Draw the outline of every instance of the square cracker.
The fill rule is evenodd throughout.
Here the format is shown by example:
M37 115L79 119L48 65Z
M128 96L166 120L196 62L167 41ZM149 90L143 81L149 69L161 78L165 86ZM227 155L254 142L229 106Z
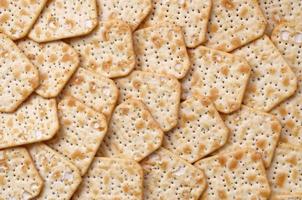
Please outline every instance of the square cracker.
M106 120L103 114L99 113L83 104L72 97L65 97L59 102L58 107L58 111L60 126L60 128L55 138L54 138L46 143L58 152L62 154L68 159L75 165L79 168L81 175L84 175L88 169L102 141L107 130L107 125Z
M204 42L206 38L207 26L210 15L211 8L212 4L211 0L202 0L204 1L196 0L152 0L153 7L151 12L144 21L141 26L142 27L152 26L157 24L161 24L164 22L169 22L179 26L183 29L186 46L191 48L195 47Z
M234 52L235 55L238 55L246 58L252 69L250 78L245 94L243 101L243 105L244 104L255 109L267 112L286 99L292 95L293 95L297 88L297 79L295 75L287 63L284 59L281 54L268 37L266 35L235 51Z
M155 74L153 73L139 71L135 71L126 77L115 80L120 92L119 102L125 101L130 98L136 98L143 101L150 111L152 115L159 124L163 131L167 131L171 129L176 126L180 100L180 84L177 79L171 76Z
M214 104L217 110L224 113L230 113L240 108L246 87L250 74L250 66L244 58L220 51L201 46L197 48L189 50L189 54L191 61L191 69L182 81L182 98L185 99L193 95L207 96Z
M127 75L131 72L135 65L135 58L132 39L132 33L130 28L125 22L114 20L102 22L88 35L72 39L68 42L79 52L81 64L80 63L81 67L85 68L90 69L96 73L107 77L114 78Z
M164 148L160 148L155 152L148 157L144 159L141 163L144 173L144 200L165 199L176 199L197 200L206 187L206 178L201 170L188 163Z
M48 1L45 7L34 25L32 29L29 33L28 37L37 42L45 42L57 40L67 38L79 36L87 34L92 31L97 24L97 13L96 0L52 0Z
M229 52L250 42L262 36L265 30L266 25L266 21L257 0L212 0L212 9L211 16L209 22L209 27L207 35L207 41L205 45L212 48L224 51Z
M213 156L201 160L194 164L198 167L204 171L207 178L208 185L207 190L203 194L200 199L202 200L231 199L235 199L239 197L243 199L253 199L264 200L268 198L270 194L270 187L266 176L266 172L262 161L260 156L256 153L247 149L241 149L233 152L229 152L222 155Z
M124 200L139 200L143 199L143 172L141 166L133 160L120 159L116 158L106 158L96 157L93 162L89 170L83 179L82 183L73 197L74 200L81 199L105 199L111 200L115 199Z
M302 148L291 144L284 144L280 143L277 147L273 161L268 171L268 177L272 190L272 194L281 194L302 195L302 170L301 172L302 166Z
M6 35L0 34L0 77L1 82L0 87L0 112L11 112L15 111L20 104L38 87L39 83L39 74L37 69L22 52L15 44L14 42L9 39Z
M13 200L14 199L31 199L37 196L40 192L43 186L43 182L28 152L25 148L13 148L9 149L0 150L0 178L1 182L0 189L0 199L5 199L5 200L9 199Z
M187 52L184 39L182 30L180 27L166 23L148 28L141 29L135 32L133 36L135 52L136 56L136 69L146 71L157 73L167 74L172 75L179 79L183 78L189 70L190 65L190 61Z
M99 17L100 21L105 21L113 19L118 19L128 23L132 30L134 31L143 20L149 13L150 12L152 7L151 0L126 0L128 1L120 0L97 0L97 4L99 9Z
M122 103L116 107L108 126L108 130L99 150L101 154L107 157L112 157L117 156L125 158L133 159L137 161L141 160L150 154L161 146L163 135L163 133L158 124L153 118L151 114L147 108L142 101L134 99L130 99Z
M65 158L61 155L46 145L42 143L36 143L28 147L29 152L34 162L36 167L42 178L44 182L44 186L38 197L35 198L35 200L60 199L70 199L73 194L81 182L81 176L79 171L76 166L75 166Z
M0 113L0 149L15 146L48 140L53 137L59 128L57 113L57 107L55 99L45 99L37 95L33 95L17 109L14 113Z
M302 45L301 47L302 39L302 24L300 23L288 22L290 23L283 23L277 26L274 30L272 34L272 40L290 66L298 78L298 88L295 94L291 97L272 110L271 113L275 115L281 122L282 126L281 136L281 140L284 142L302 146L302 107Z
M41 96L48 98L56 97L61 91L65 85L77 68L79 63L79 59L77 54L75 50L65 43L60 41L40 44L33 41L29 39L25 39L18 42L18 46L23 52L38 69L40 76L40 85L35 92Z
M212 152L224 145L227 140L228 136L228 130L224 123L219 114L212 103L207 98L203 97L195 97L193 96L184 101L180 105L180 110L178 118L178 123L177 127L176 127L165 134L163 142L163 146L177 155L191 163L192 163L198 160Z
M118 99L118 90L114 82L110 79L99 75L83 68L79 68L76 73L75 73L67 84L63 91L63 95L69 95L74 97L83 103L97 111L102 113L109 119L113 111L115 105Z
M236 149L249 148L254 150L261 155L263 161L266 168L270 166L271 161L272 161L275 149L278 143L281 130L281 125L275 116L259 111L253 109L246 106L242 106L241 109L231 114L223 116L224 121L230 132L228 140L222 148L218 150L218 153L221 154L236 150Z
M25 37L30 30L33 25L44 7L47 1L48 0L36 0L32 1L16 0L1 0L0 5L0 32L4 33L10 37L11 39L16 40Z

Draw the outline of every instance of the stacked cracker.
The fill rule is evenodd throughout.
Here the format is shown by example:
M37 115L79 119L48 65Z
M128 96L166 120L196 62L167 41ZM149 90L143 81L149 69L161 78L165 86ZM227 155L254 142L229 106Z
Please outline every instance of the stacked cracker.
M302 3L294 0L264 0L259 3L255 0L71 0L18 0L14 1L0 0L0 199L109 199L151 200L244 199L302 199L302 13Z

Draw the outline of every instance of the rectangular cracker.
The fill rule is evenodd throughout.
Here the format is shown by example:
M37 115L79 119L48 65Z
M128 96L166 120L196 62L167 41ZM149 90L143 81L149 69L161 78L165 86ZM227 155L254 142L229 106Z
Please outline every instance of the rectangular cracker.
M48 98L56 97L61 91L65 85L77 68L79 64L79 59L77 54L75 50L65 43L60 41L56 42L46 43L41 44L37 43L29 39L25 39L18 42L18 46L23 52L38 69L40 76L40 86L36 89L36 93L43 97Z
M118 156L120 157L132 159L138 161L142 160L144 158L160 147L162 142L163 136L163 132L160 128L159 124L154 120L151 114L147 108L142 101L134 99L130 99L122 103L116 107L108 126L108 130L99 150L102 155L108 157L114 157Z
M80 63L81 67L92 70L96 73L107 77L114 78L127 75L134 68L135 64L135 58L132 39L132 33L130 27L124 22L116 20L109 20L111 21L100 22L98 26L88 35L81 37L79 37L69 40L69 43L79 52L81 64Z
M230 131L230 134L226 143L222 148L218 150L218 154L223 154L237 149L248 148L252 149L261 155L263 161L266 168L270 166L271 161L272 161L275 149L278 143L281 130L281 125L275 116L259 111L253 109L246 106L242 106L241 109L231 114L222 116L226 125Z
M0 149L10 147L22 145L37 142L48 140L53 137L59 128L58 118L57 113L57 108L55 99L45 99L37 95L33 95L17 109L14 113L0 113Z
M106 158L96 157L93 162L90 169L84 177L82 183L76 193L73 197L74 200L83 199L104 199L134 200L138 200L143 199L143 173L142 169L139 164L134 161L130 160L114 158Z
M227 140L228 136L228 130L216 109L213 104L208 98L202 97L197 97L193 96L184 101L180 105L180 110L178 118L178 126L165 134L163 142L163 146L172 152L191 163L195 162L205 156L223 146Z
M1 0L0 7L0 32L4 33L14 40L20 39L26 36L35 22L45 5L48 0L35 0L33 4L31 1L17 0Z
M207 178L208 185L207 190L203 194L200 199L201 200L233 199L237 199L239 197L243 199L251 199L264 200L268 198L270 194L270 187L266 176L266 172L260 156L260 155L256 153L251 150L245 149L242 149L226 153L222 155L213 156L201 160L194 164L198 167L204 171Z
M0 78L1 82L0 87L0 112L11 112L15 111L20 104L38 87L39 83L39 74L37 69L22 52L15 44L15 43L4 34L0 34Z
M48 2L38 18L32 29L29 33L28 37L33 40L37 42L45 42L57 40L67 38L79 36L87 34L93 30L98 23L97 16L97 8L95 0L53 0Z
M28 152L25 148L12 148L10 149L0 150L0 178L1 182L0 191L0 199L31 199L37 196L40 192L43 186L43 182Z
M81 182L81 176L79 171L76 166L75 166L65 158L61 155L46 145L42 143L38 143L28 146L28 150L33 160L36 167L44 182L44 186L38 197L35 198L35 200L56 199L70 199L73 194L76 190L78 186Z
M141 163L144 173L144 199L148 200L159 199L176 199L197 200L206 187L206 179L203 172L197 168L183 160L169 151L163 148L160 148L155 152L148 157L144 159Z
M189 70L190 65L190 61L188 56L184 39L183 33L181 28L168 23L158 25L147 28L141 29L135 32L133 36L134 45L136 56L136 69L146 71L157 73L167 74L172 75L179 79L183 78Z
M102 113L109 119L113 111L115 105L118 99L118 90L114 82L110 79L99 75L88 70L82 69L84 68L79 68L75 74L72 77L68 83L63 91L63 95L69 95L74 97L83 103L97 111Z
M120 92L119 102L125 101L130 98L136 98L143 101L150 111L152 115L159 124L163 131L167 131L173 128L177 123L177 119L180 100L180 84L177 79L171 76L155 74L153 73L139 71L135 71L126 77L114 80Z
M250 0L246 1L238 0L212 0L212 9L211 16L209 22L207 37L207 41L205 45L212 48L224 51L229 52L246 44L262 36L265 30L266 25L266 21L257 0Z
M150 14L146 18L142 24L141 27L153 26L157 24L161 24L164 22L168 22L182 27L184 34L186 46L192 48L197 46L204 42L205 42L208 22L210 15L211 8L212 4L212 0L202 0L204 1L196 0L152 0L152 10Z
M97 0L99 19L101 21L105 21L113 19L118 19L128 23L132 30L134 31L138 26L150 12L152 7L151 0L126 0L128 1L120 0Z
M182 98L185 99L195 94L209 97L214 104L217 110L224 113L229 113L239 109L243 98L250 74L250 66L244 58L220 51L201 46L197 48L189 50L189 54L191 61L191 69L182 81Z
M269 38L266 35L235 51L234 50L234 54L241 56L246 58L252 69L252 71L245 95L243 101L244 104L255 109L267 112L286 99L292 95L293 95L297 87L297 79L295 75L278 50L273 44Z
M72 97L65 97L60 101L58 105L58 109L60 128L54 139L47 142L48 145L55 150L63 155L79 168L81 175L84 175L91 163L102 141L107 130L107 123L105 118L103 114L99 113L78 101Z

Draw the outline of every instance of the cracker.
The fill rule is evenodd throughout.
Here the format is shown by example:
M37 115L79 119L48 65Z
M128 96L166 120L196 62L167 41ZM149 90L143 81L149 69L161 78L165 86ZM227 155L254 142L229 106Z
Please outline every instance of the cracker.
M144 173L144 199L148 200L159 199L176 199L197 200L206 187L206 179L203 172L197 168L183 160L169 151L163 148L160 148L155 152L148 157L144 159L141 163Z
M282 23L273 30L272 36L272 40L275 44L298 78L298 88L295 94L277 107L271 111L281 122L282 126L281 141L297 145L302 145L302 115L300 111L302 110L302 49L301 45L302 41L302 27L301 23Z
M67 38L79 36L87 34L92 31L98 22L97 17L97 9L95 0L71 0L67 1L63 0L51 0L53 1L48 1L46 5L29 34L28 37L37 42L45 42L57 40Z
M40 192L43 186L43 182L38 172L35 167L33 162L28 152L25 148L12 148L10 149L0 150L0 178L1 182L0 191L0 199L31 199L37 196Z
M221 155L214 156L203 159L194 164L198 167L204 171L207 178L208 185L207 190L203 194L200 199L202 200L207 199L207 200L226 199L236 199L239 197L243 199L267 199L270 194L270 187L266 176L266 172L264 167L260 156L256 153L252 151L245 149L241 149L233 152L229 152L225 154Z
M134 31L143 20L149 13L150 12L152 7L151 0L130 0L126 1L120 0L97 0L97 4L99 9L99 17L100 21L105 21L113 19L118 19L128 23L132 30Z
M191 48L195 47L204 42L206 38L207 26L210 15L211 7L212 5L211 0L203 0L205 1L195 0L152 0L153 7L151 12L144 21L141 27L153 26L157 24L161 24L164 22L169 22L179 26L183 29L186 46Z
M180 105L180 112L178 118L178 123L177 127L170 131L166 133L163 142L163 146L177 155L191 163L192 163L198 160L212 152L224 145L227 140L228 136L228 130L224 123L219 114L212 103L207 98L203 97L191 97L184 101Z
M33 95L17 109L14 113L0 113L0 149L10 147L42 141L48 140L53 137L59 128L57 113L57 108L55 99L44 99L37 95Z
M72 46L74 48L79 52L81 64L81 67L91 70L101 75L112 78L123 76L127 75L134 68L135 64L135 58L132 39L132 33L130 28L125 22L114 20L110 20L112 21L101 22L93 32L85 36L72 39L69 42Z
M1 0L0 5L0 32L4 33L10 37L11 39L16 40L25 37L30 30L33 25L44 7L47 1L48 0L23 1L25 0Z
M278 50L267 36L264 36L239 49L234 52L235 54L246 58L250 65L252 69L252 71L245 95L243 101L244 104L255 109L263 111L269 111L277 105L292 95L293 95L297 87L297 78Z
M136 98L143 101L150 111L152 115L159 124L163 131L167 131L173 128L177 124L177 120L180 98L180 84L177 79L171 76L155 74L153 73L139 71L135 71L126 77L118 79L115 81L120 92L119 102L125 101L130 98Z
M261 155L263 161L266 168L269 167L273 157L275 149L279 140L281 129L281 125L277 118L270 114L255 110L246 106L242 106L241 109L229 115L224 115L224 121L226 125L230 131L230 134L227 143L220 149L217 151L221 154L236 150L237 149L250 148L254 150Z
M137 161L141 160L150 154L161 146L163 135L163 133L158 124L153 118L151 114L145 105L139 100L134 99L130 99L122 103L116 107L108 126L108 130L99 150L102 154L107 157L118 156L125 158L133 159Z
M139 164L134 161L130 160L114 158L104 158L96 157L89 170L85 176L81 185L76 193L73 198L74 200L81 199L105 199L134 200L143 199L143 174L142 169Z
M74 97L83 103L99 112L103 113L108 119L113 111L115 105L118 99L118 90L114 82L110 79L99 75L88 70L82 69L84 68L79 68L75 74L74 74L69 82L63 91L63 95L70 95Z
M302 148L291 144L279 144L275 152L274 159L268 171L268 177L272 190L272 194L281 194L302 195L302 170L301 172L302 166Z
M205 45L212 48L224 51L229 52L254 40L262 36L265 30L266 25L266 21L257 0L212 0L213 4L212 9L207 36L207 41Z
M270 200L302 200L302 195L275 195L271 197Z
M32 64L28 59L16 45L4 34L0 34L0 75L1 79L0 90L0 112L11 112L15 111L20 104L38 87L39 83L39 77L38 70Z
M36 89L36 93L46 98L50 98L55 97L60 93L64 86L78 67L79 61L78 56L75 50L65 43L60 41L56 42L46 43L41 44L37 43L29 39L25 39L18 42L18 46L23 52L38 69L40 76L40 86Z
M189 70L190 65L190 61L187 52L184 39L182 30L180 27L169 24L163 24L139 30L135 32L133 37L136 56L136 69L157 73L167 74L172 75L179 79L183 78Z
M81 182L81 176L79 170L72 163L67 160L61 155L46 145L42 143L37 143L28 147L29 152L34 161L35 165L41 176L44 182L44 186L38 197L34 198L37 200L58 199L70 199L73 194L78 186Z
M107 130L107 125L105 117L100 113L97 112L71 97L65 97L59 102L58 107L59 120L60 124L60 129L53 140L47 142L48 145L63 155L79 168L81 175L84 175L91 163L102 141Z
M217 110L224 113L229 113L239 109L244 95L245 90L250 74L250 67L245 59L241 57L204 47L201 46L195 49L189 50L189 54L191 61L191 69L182 81L182 98L185 99L195 94L209 97L214 104Z

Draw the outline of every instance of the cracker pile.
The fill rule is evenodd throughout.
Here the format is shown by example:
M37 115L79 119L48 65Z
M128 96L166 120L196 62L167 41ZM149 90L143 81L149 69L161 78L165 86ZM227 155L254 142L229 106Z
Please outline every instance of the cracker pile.
M0 0L0 200L158 200L302 200L302 1L296 0Z

